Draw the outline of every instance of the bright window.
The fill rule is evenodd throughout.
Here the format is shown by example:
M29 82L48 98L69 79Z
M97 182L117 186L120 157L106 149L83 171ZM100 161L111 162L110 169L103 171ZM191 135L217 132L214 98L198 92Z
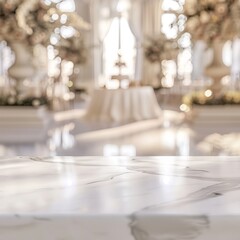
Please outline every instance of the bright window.
M106 84L110 80L112 75L115 75L119 73L119 69L115 64L118 59L119 45L121 49L120 52L122 56L122 60L127 66L122 68L122 75L128 75L131 80L134 77L136 49L135 51L135 38L132 33L129 26L126 18L122 17L121 18L115 17L113 20L108 33L103 43L103 77L100 85ZM121 33L119 37L119 20L120 22L120 31Z
M176 76L178 80L183 80L186 84L190 84L191 80L192 63L191 62L191 45L190 38L189 34L183 34L179 40L178 37L180 33L184 28L185 17L181 12L183 8L184 0L163 0L163 4L162 7L163 11L162 18L162 32L168 37L166 38L177 39L180 49L177 60L175 63L172 61L168 61L164 64L169 76L170 75L174 77L166 77L165 80L164 85L169 86L169 87L174 84L174 79Z

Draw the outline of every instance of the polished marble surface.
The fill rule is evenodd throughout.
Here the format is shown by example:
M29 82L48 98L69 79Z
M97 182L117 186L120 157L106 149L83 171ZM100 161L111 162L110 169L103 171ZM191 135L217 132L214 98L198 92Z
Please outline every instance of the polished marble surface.
M2 157L0 161L0 200L0 239L36 239L67 240L84 239L93 240L97 239L136 240L174 239L221 240L238 240L240 235L239 223L240 219L240 176L240 157L101 157L52 157L47 158L33 157L16 157L12 158Z
M183 114L172 111L163 111L163 118L147 120L135 122L131 122L127 124L88 122L83 119L84 114L84 110L74 110L56 113L47 133L48 137L42 141L32 141L28 143L14 143L14 137L12 143L0 142L0 156L14 156L18 155L45 156L117 156L121 155L128 156L144 156L167 155L199 155L196 148L193 144L193 136L191 130L183 123L184 119ZM33 134L25 129L26 134Z
M205 124L203 128L195 128L190 121L186 121L184 114L178 111L178 104L181 98L169 95L169 92L165 92L165 97L158 99L162 112L161 116L157 119L146 120L121 124L116 122L90 122L84 118L89 100L79 100L75 102L73 109L61 112L50 113L48 129L43 130L37 128L38 133L40 130L46 137L40 141L29 141L29 137L32 138L38 137L37 133L33 131L28 127L21 127L21 135L17 130L15 135L11 127L11 140L5 135L9 128L4 131L0 131L0 156L25 156L29 155L34 156L124 156L186 156L215 155L239 155L238 147L235 143L240 141L239 135L230 139L225 136L240 132L240 128L239 124L235 126L226 123L219 128L213 128L211 124ZM217 133L219 137L216 141L208 141ZM170 100L174 102L169 105L167 104Z

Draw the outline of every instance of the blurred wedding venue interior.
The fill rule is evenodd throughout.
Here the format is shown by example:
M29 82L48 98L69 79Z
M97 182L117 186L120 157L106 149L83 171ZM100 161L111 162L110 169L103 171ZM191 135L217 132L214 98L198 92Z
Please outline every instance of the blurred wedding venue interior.
M0 240L240 240L240 23L240 0L0 0Z
M240 154L240 74L240 43L239 36L240 2L234 1L154 0L0 0L0 156L176 156L235 156Z

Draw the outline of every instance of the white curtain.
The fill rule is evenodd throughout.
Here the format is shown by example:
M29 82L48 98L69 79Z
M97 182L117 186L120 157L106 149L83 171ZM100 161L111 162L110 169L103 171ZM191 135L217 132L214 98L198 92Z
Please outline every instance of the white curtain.
M93 0L95 5L94 7L95 9L94 16L96 20L93 24L97 24L98 40L102 43L108 32L110 28L112 21L113 18L117 15L116 12L116 11L118 0Z
M157 73L160 66L149 63L145 60L142 46L146 36L152 36L160 34L161 28L162 0L131 0L131 7L129 10L129 25L136 39L136 47L137 51L135 73L135 80L140 81L147 85L154 85L156 80ZM98 86L98 84L103 72L103 41L109 31L113 18L117 16L116 9L119 0L75 0L77 11L79 14L83 3L89 7L90 14L89 18L92 28L92 37L93 59L92 65L94 65L93 75L95 80L95 86ZM80 16L84 16L83 10Z
M99 83L99 77L100 79L103 73L103 41L107 34L110 28L113 19L116 15L116 9L118 1L119 0L91 0L91 20L93 36L94 56L94 72L95 86L97 87Z
M155 35L160 34L161 30L161 24L162 8L162 0L143 0L143 11L142 24L143 30L145 35Z
M103 68L103 62L102 55L103 57L102 47L103 41L109 30L112 20L115 15L115 11L118 0L75 0L76 10L77 13L90 23L91 29L89 33L88 40L87 44L90 50L90 54L89 57L90 61L88 61L88 66L82 66L81 78L89 79L87 81L92 83L96 87L98 86L99 78L102 74Z
M162 4L162 0L130 0L131 6L128 12L129 26L136 39L136 53L135 76L135 80L139 82L140 81L146 85L156 85L155 81L159 70L159 64L154 64L147 62L144 58L144 52L143 45L146 37L149 36L159 35L161 32L161 26Z
M142 77L142 73L143 55L143 51L142 47L143 35L141 23L142 15L142 0L132 0L131 2L131 6L129 10L129 24L130 28L136 39L136 53L135 72L135 80L139 82L141 81Z
M142 0L142 20L141 24L144 38L153 36L161 34L161 26L162 6L162 0ZM159 69L159 64L154 64L150 63L145 59L144 58L142 69L142 83L145 85L157 86L158 84L158 80L157 76Z
M232 47L232 63L231 67L232 83L231 81L232 86L230 86L234 89L240 90L240 38L237 38L233 40Z

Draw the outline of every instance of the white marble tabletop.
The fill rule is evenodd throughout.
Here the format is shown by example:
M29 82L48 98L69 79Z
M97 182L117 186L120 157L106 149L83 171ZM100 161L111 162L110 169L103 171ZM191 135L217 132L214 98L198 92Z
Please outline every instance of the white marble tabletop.
M76 158L68 157L41 158L36 157L0 158L0 240L30 239L41 240L45 239L58 240L114 240L176 240L186 239L209 240L240 240L240 157L139 157L135 158L125 157L80 157Z

